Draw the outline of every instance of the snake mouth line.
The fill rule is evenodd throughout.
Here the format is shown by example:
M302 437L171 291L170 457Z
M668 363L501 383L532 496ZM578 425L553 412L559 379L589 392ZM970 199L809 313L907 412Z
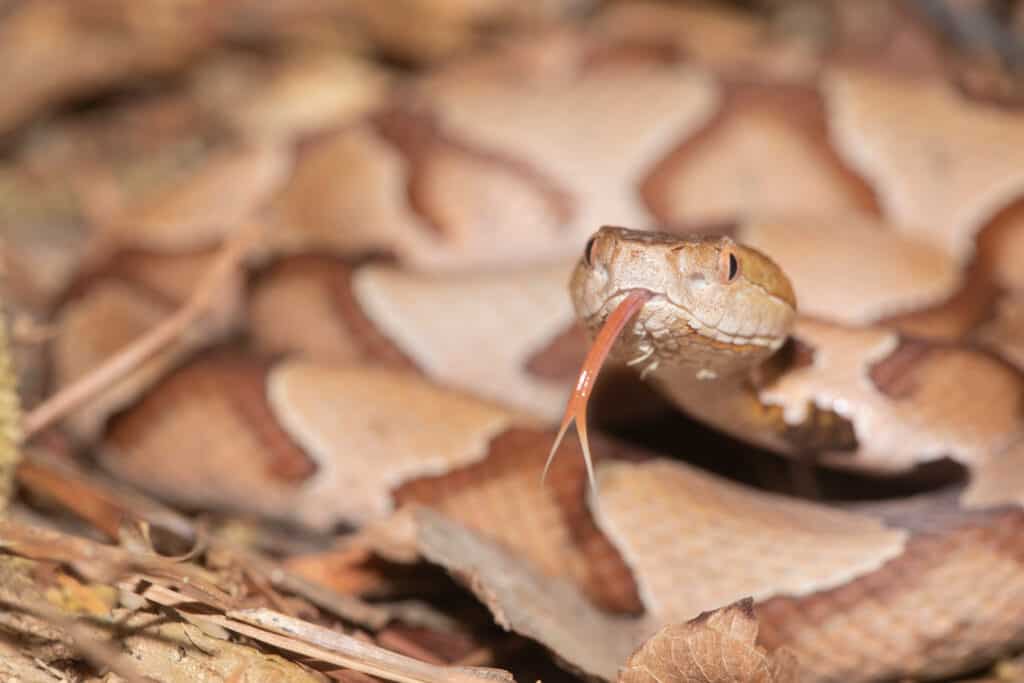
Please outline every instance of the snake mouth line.
M642 291L650 295L644 307L654 302L665 303L680 312L679 316L689 328L705 339L735 346L760 346L773 349L781 345L785 338L760 335L752 335L732 334L725 332L716 326L706 322L688 308L669 298L664 292L657 292L641 287L619 288L608 296L595 315L587 317L588 325L593 325L595 320L602 324L630 291ZM634 318L644 329L646 336L651 336L644 323L642 308Z

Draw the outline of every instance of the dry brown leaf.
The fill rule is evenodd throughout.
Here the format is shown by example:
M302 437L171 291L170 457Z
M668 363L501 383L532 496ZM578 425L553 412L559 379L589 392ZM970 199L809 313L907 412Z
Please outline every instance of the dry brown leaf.
M747 598L720 609L704 613L687 623L668 625L657 632L630 656L618 679L619 683L663 683L667 681L693 683L794 683L799 679L796 657L787 650L781 649L771 653L756 645L758 626L751 599Z

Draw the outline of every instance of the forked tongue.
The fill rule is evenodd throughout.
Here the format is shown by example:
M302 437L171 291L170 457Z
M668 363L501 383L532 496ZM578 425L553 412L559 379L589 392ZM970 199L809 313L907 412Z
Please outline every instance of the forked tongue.
M575 421L578 435L584 457L589 482L596 502L597 498L596 482L587 433L587 406L598 375L612 347L629 321L652 296L650 291L638 289L633 289L626 296L607 318L587 354L566 407L559 430L544 467L542 478L542 482L546 480L547 473L559 446L570 425Z

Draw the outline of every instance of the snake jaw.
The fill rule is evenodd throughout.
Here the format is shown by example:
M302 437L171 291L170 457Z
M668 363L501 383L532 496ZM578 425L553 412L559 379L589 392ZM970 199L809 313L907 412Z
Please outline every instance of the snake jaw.
M608 316L598 333L581 367L580 372L566 407L557 435L550 451L543 470L541 481L546 481L547 474L558 448L570 425L575 422L587 471L588 480L596 502L597 488L587 430L587 407L596 380L612 347L628 323L645 303L653 297L653 293L644 289L634 289L629 291L623 299Z

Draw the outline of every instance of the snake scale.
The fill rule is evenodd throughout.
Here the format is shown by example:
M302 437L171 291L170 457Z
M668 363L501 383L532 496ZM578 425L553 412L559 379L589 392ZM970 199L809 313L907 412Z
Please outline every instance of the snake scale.
M611 681L632 651L659 628L753 596L761 645L795 652L805 681L859 681L946 676L981 666L1024 644L1024 442L1022 436L1024 278L1024 121L1012 102L980 92L966 71L902 17L879 43L863 43L854 30L840 49L773 34L745 18L694 7L631 3L613 6L581 27L553 29L397 86L368 112L334 126L286 131L267 103L268 121L205 144L190 168L107 222L105 252L62 298L52 350L55 381L66 384L175 307L233 224L256 220L268 228L250 277L234 285L220 310L178 345L74 416L67 425L115 475L179 504L248 511L327 531L337 524L389 528L393 558L427 557L465 578L502 625L539 641L578 671ZM939 463L958 467L966 481L906 499L838 505L767 493L593 433L598 499L590 495L578 441L568 438L542 487L541 473L587 340L624 292L638 289L654 292L613 352L679 408L746 443L841 470L905 476ZM646 415L644 388L628 382L604 400L599 423L621 426ZM672 451L686 457L688 444L681 434ZM639 231L594 230L607 223Z

